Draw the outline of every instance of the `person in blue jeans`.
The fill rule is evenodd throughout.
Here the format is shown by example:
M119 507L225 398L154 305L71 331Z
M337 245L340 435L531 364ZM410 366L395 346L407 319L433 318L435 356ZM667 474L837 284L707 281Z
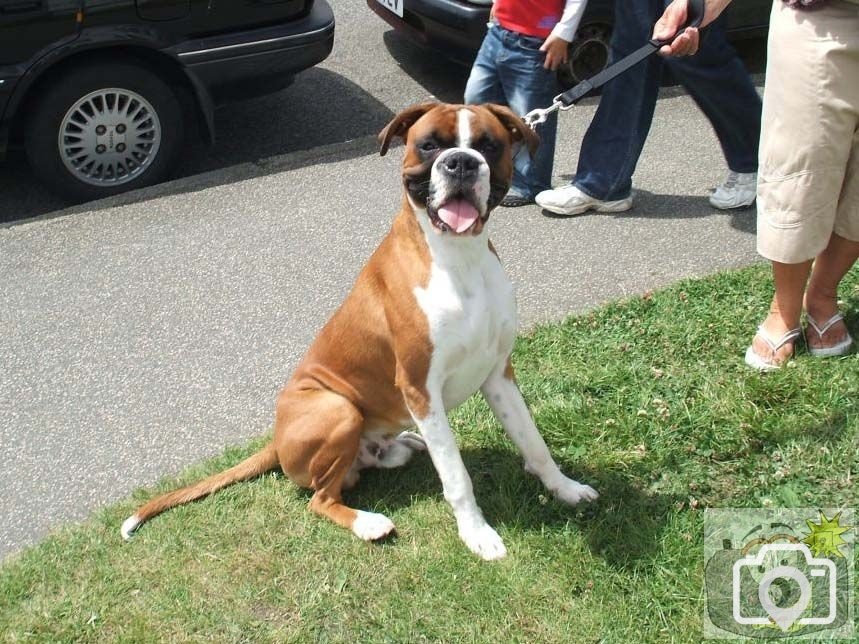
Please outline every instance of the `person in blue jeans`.
M620 212L632 207L632 176L650 128L665 64L673 75L687 90L711 123L719 141L729 169L726 180L710 196L710 204L721 209L745 207L754 202L756 191L758 144L760 136L761 100L742 62L726 39L723 15L710 25L703 36L697 56L685 58L668 58L653 56L606 84L598 108L582 142L576 174L571 184L541 193L536 198L538 205L551 212L562 215L575 215L591 210L602 212ZM667 0L617 0L610 60L617 60L631 53L649 40L655 23L668 4Z
M492 8L487 32L474 63L466 86L464 99L467 104L493 103L506 105L521 116L536 108L547 108L559 92L555 72L559 65L567 61L569 44L573 39L586 5L586 0L496 0ZM550 188L556 138L557 116L553 114L537 131L541 141L533 158L523 148L514 159L514 173L510 190L500 204L507 207L516 207L533 203L537 194Z

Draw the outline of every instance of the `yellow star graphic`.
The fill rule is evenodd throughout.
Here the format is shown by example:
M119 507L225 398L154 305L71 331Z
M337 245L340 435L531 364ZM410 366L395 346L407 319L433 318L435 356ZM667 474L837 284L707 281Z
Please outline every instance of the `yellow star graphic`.
M814 556L827 555L832 555L843 558L845 556L839 548L847 543L840 535L850 530L851 526L839 526L841 511L830 520L820 510L820 523L816 524L811 520L807 520L806 523L811 532L803 539L803 543L807 544L813 552Z

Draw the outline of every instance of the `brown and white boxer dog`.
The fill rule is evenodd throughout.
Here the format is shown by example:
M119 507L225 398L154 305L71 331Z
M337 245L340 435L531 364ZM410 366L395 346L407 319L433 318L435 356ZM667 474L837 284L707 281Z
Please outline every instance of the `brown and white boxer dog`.
M524 456L526 470L537 476L556 497L569 505L598 498L594 489L563 476L542 440L515 381L510 361L517 325L514 291L487 237L486 222L511 185L513 146L523 144L533 153L539 140L509 108L491 105L471 106L430 103L410 107L395 117L379 135L382 156L396 136L404 138L406 147L402 173L404 189L401 209L390 230L360 274L350 294L321 331L278 398L273 440L260 452L227 471L148 502L122 524L121 533L126 539L145 521L163 511L280 466L292 482L315 491L308 507L368 541L383 538L395 529L385 515L354 509L343 503L342 491L356 484L361 468L402 466L417 451L427 449L442 482L444 495L452 507L462 540L477 555L490 561L505 556L505 546L478 506L446 414L479 389L508 434ZM415 426L419 433L403 431Z

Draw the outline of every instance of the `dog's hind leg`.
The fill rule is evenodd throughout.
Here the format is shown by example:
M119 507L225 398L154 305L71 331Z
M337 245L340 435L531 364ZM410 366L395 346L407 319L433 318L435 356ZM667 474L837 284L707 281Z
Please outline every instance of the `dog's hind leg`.
M315 490L309 505L311 510L350 530L363 540L374 540L382 538L394 531L394 524L385 515L353 509L343 503L342 492L358 455L364 422L362 413L347 399L333 392L321 390L286 393L279 399L275 441L283 470L295 483Z

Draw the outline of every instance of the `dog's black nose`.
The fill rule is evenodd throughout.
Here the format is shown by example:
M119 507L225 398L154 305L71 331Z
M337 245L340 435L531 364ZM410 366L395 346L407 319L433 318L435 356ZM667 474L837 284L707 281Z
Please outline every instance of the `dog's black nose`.
M444 158L440 164L442 171L461 180L476 177L480 164L479 160L473 156L465 152L455 152Z

